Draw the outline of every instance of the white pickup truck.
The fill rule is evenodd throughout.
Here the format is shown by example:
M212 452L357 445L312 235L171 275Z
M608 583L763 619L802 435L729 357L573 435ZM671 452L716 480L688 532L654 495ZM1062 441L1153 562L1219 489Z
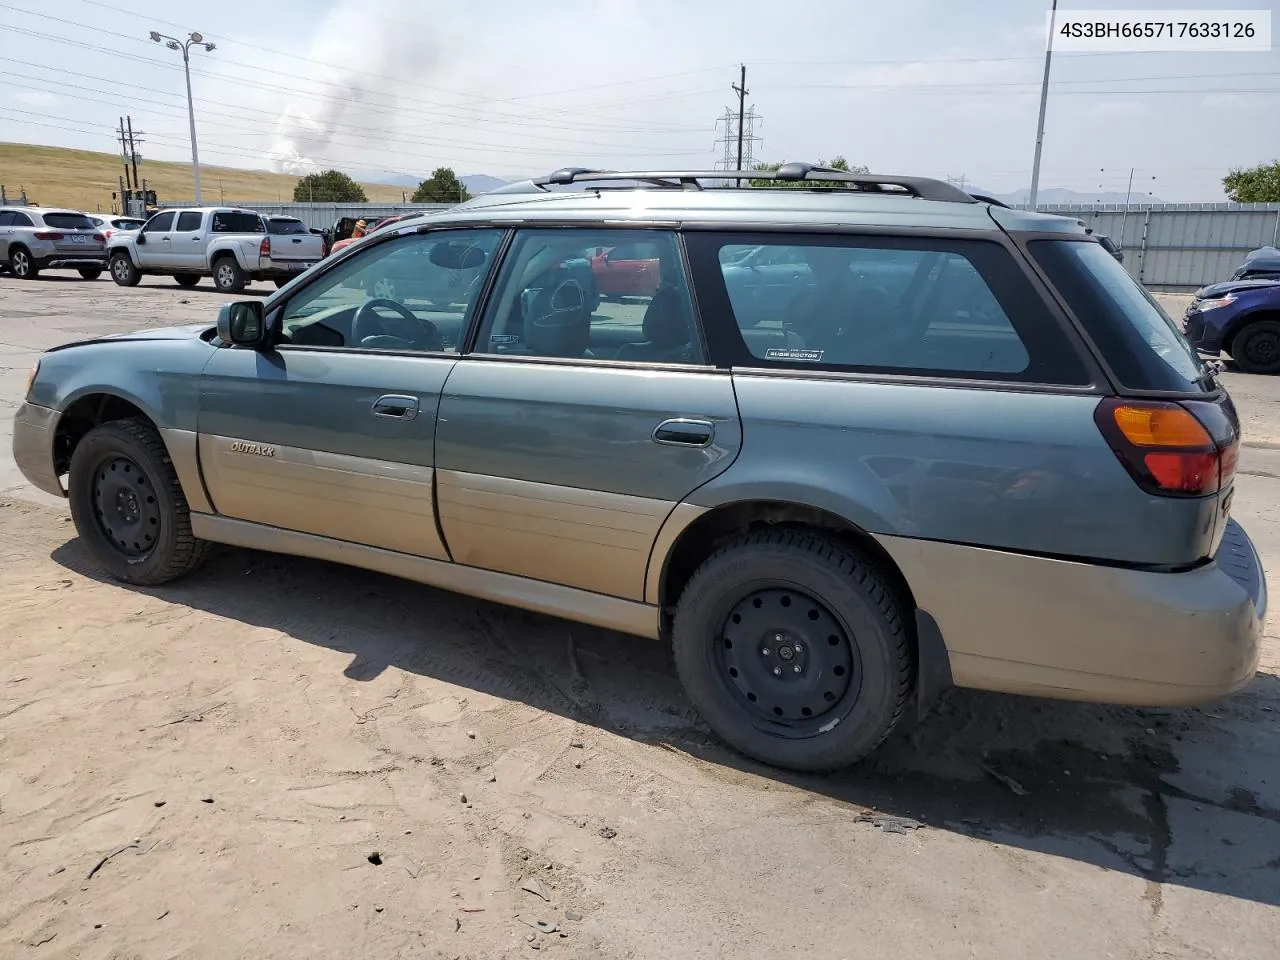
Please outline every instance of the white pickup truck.
M119 286L135 286L144 275L172 276L183 287L195 287L203 277L212 277L219 292L238 293L252 280L273 280L279 287L324 258L323 236L310 232L300 220L284 217L265 218L252 210L218 207L157 212L138 232L114 235L108 243L108 262L112 277Z

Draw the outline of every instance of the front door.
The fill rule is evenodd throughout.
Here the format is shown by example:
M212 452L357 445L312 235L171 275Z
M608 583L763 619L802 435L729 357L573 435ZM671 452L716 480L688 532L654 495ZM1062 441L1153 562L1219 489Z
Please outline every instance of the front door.
M445 387L437 430L437 499L441 526L455 562L641 601L651 549L664 521L679 502L730 465L740 449L741 435L733 386L728 372L707 367L675 233L659 231L529 229L517 233L490 301L472 353L457 363ZM597 247L650 242L661 271L648 295L622 304L602 303L593 316L581 265Z
M462 230L388 237L300 288L268 318L280 331L280 344L267 352L225 347L217 352L203 373L198 430L202 468L214 510L229 517L435 559L449 559L436 528L433 501L436 418L441 391L457 359L457 341L473 306L467 299L440 311L402 300L370 297L370 280L385 259L413 246L437 244L443 235L488 252L496 248L500 230ZM421 260L424 270L449 269L426 257Z
M141 229L138 240L135 244L138 267L145 270L162 270L171 268L172 244L170 232L175 220L176 215L174 211L166 211L154 215Z

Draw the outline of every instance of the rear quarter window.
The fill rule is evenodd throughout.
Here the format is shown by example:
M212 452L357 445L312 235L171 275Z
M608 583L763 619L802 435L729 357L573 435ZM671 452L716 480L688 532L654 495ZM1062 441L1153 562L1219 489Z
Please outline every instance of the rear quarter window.
M259 215L251 213L231 212L218 212L213 215L212 230L215 233L264 233L265 229L262 219Z
M735 366L781 367L1047 384L1086 385L1090 377L1073 343L1007 248L993 241L839 235L735 234L689 233L687 242L703 309L709 312Z
M1036 240L1027 244L1033 257L1038 262L1123 386L1137 390L1206 392L1213 389L1205 367L1185 337L1150 294L1100 244L1086 241Z

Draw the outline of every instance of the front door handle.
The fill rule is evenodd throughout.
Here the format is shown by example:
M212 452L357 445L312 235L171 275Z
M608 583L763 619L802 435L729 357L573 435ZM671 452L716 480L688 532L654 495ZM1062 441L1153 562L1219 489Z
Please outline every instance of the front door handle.
M699 447L709 446L714 438L715 428L712 422L699 419L675 418L661 422L654 430L653 440L659 444Z
M419 400L415 397L404 395L384 395L375 400L372 406L372 414L378 417L403 420L413 420L419 413Z

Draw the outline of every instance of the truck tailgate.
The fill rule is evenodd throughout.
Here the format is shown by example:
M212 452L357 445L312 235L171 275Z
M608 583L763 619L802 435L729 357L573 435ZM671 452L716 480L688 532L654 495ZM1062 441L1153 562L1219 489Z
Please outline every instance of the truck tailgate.
M323 238L317 234L295 235L291 234L270 236L270 259L278 261L300 261L315 262L323 259Z

